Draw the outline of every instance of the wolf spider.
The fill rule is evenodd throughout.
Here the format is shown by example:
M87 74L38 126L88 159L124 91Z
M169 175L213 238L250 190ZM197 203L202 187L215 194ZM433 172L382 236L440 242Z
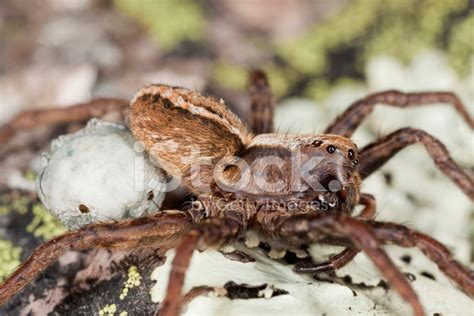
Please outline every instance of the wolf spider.
M316 273L338 269L352 260L360 250L365 252L389 283L411 306L416 315L424 315L422 304L407 279L382 249L382 245L391 244L403 247L417 247L468 295L474 298L474 273L455 260L447 248L429 236L395 223L375 221L375 198L360 192L361 181L369 176L405 147L417 143L422 143L434 162L470 199L474 201L474 181L453 161L444 145L434 137L419 129L402 128L359 150L350 138L354 131L379 103L401 108L425 105L437 102L450 103L473 129L474 122L459 99L450 92L405 93L397 91L386 91L370 95L354 103L344 112L321 135L281 135L272 133L274 104L270 88L263 72L253 71L250 76L250 89L253 133L225 106L223 100L217 100L186 89L162 85L151 85L139 91L129 106L127 101L105 99L67 109L25 112L0 129L0 142L4 143L18 132L38 125L83 120L115 111L128 118L128 124L136 138L143 143L147 151L169 175L177 178L199 198L181 210L164 210L150 217L94 224L55 238L38 247L0 287L0 306L6 302L67 250L85 250L98 247L112 249L130 249L147 247L176 248L165 299L160 306L160 316L177 315L184 301L182 291L185 275L194 250L220 246L236 240L249 231L258 232L259 238L277 249L293 249L309 243L323 243L347 247L342 252L310 267L295 267L300 273ZM296 154L298 166L305 165L317 156L318 162L307 169L297 169L306 175L305 179L293 176L290 163ZM245 182L245 165L251 165L257 175ZM352 214L356 204L365 206L359 215ZM298 207L289 208L289 201ZM273 157L269 164L266 157Z

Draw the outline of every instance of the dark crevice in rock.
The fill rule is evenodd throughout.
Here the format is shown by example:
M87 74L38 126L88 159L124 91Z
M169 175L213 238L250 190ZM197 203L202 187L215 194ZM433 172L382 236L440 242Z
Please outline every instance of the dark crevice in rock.
M270 285L264 284L256 286L249 285L245 284L238 284L232 281L228 281L224 286L227 292L227 297L231 299L243 299L262 298L261 294L259 295L260 292L264 290ZM273 288L271 297L282 295L289 293L285 290Z

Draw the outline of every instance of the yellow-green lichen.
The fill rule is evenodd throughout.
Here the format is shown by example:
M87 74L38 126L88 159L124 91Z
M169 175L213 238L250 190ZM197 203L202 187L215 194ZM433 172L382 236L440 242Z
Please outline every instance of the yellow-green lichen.
M11 211L16 212L21 215L25 215L28 211L28 207L31 199L27 196L18 194L17 192L13 192L10 194L5 193L0 196L0 215L8 215Z
M48 240L66 232L67 231L53 215L39 203L33 205L32 210L34 217L31 223L26 227L26 231L36 236Z
M248 84L248 75L250 69L245 67L221 61L215 63L212 70L212 77L214 82L220 86L229 88L238 91L245 91ZM292 69L279 67L271 64L261 66L267 75L273 92L277 96L281 96L286 94L289 90L291 86L291 82L296 78L296 74Z
M116 304L109 304L103 307L103 308L99 310L99 315L102 316L113 316L117 310L117 308Z
M142 277L138 271L137 267L133 265L133 266L129 267L128 272L128 278L124 285L124 286L120 295L120 300L124 300L128 294L129 290L140 285Z
M127 311L123 311L118 315L121 316L127 316L128 314L128 312Z
M442 1L438 0L400 0L394 1L372 0L356 0L350 2L337 12L316 23L300 35L294 38L276 43L276 53L283 62L280 67L284 68L288 67L296 71L300 78L311 79L304 94L318 99L328 94L329 90L337 86L333 79L325 79L336 72L329 67L335 66L337 76L353 76L359 78L364 72L367 61L373 57L381 54L393 56L408 62L416 54L426 49L447 50L451 61L457 71L463 75L468 72L474 53L474 13L468 14L469 0ZM290 88L299 82L295 78L282 76L279 84ZM348 64L349 72L336 63ZM334 53L338 54L338 59L334 59Z
M10 202L11 198L9 194L3 193L5 194L0 195L0 203L2 204L6 204Z
M248 82L248 70L244 67L236 65L222 61L219 61L214 64L212 71L212 77L216 84L225 87L230 88L234 90L243 91L245 90Z
M0 282L12 272L20 263L21 247L16 247L9 241L0 239Z
M292 82L297 79L297 74L291 69L278 67L274 65L268 65L263 67L263 68L266 73L268 77L269 83L272 89L273 94L278 97L282 96L288 93L291 87Z
M30 181L36 181L37 173L33 170L27 170L24 174L25 179L29 180Z
M471 13L469 16L454 25L451 31L452 35L449 42L448 51L451 63L458 72L464 75L471 71L474 66L472 63L474 58L474 13Z
M328 54L330 50L340 46L353 44L356 39L369 30L374 23L377 17L378 5L379 1L356 0L352 2L332 17L320 24L316 24L308 31L304 34L288 41L277 45L278 54L291 66L303 74L316 74L321 73L326 70Z
M116 7L123 12L139 21L158 42L161 48L167 51L171 50L183 41L188 40L196 41L202 38L206 24L202 9L196 1L180 0L139 1L131 0L115 0Z
M23 195L13 198L10 203L12 210L22 215L26 214L28 211L28 207L30 202L30 198L26 196Z
M304 92L304 96L305 96L311 99L318 101L324 100L329 94L331 90L331 85L327 80L323 79L315 79L310 82Z

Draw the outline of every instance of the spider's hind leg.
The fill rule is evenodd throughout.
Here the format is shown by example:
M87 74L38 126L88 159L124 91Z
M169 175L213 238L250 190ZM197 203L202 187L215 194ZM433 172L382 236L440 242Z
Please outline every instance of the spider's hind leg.
M108 113L117 112L120 116L120 120L124 120L127 114L129 104L129 100L104 98L105 99L98 99L85 103L75 105L70 107L33 110L22 112L9 122L0 127L0 144L4 144L19 132L32 129L40 126L78 122L87 120L96 117L100 117Z
M0 286L0 307L59 258L66 250L75 250L82 251L94 248L121 249L135 249L141 247L158 247L164 249L168 249L175 246L184 232L188 230L190 223L190 218L185 213L168 211L150 217L116 222L96 224L87 226L80 230L68 233L53 239L39 246Z
M275 107L271 89L266 76L264 72L260 70L252 70L249 76L249 92L251 100L251 106L252 132L255 134L274 133L274 107Z

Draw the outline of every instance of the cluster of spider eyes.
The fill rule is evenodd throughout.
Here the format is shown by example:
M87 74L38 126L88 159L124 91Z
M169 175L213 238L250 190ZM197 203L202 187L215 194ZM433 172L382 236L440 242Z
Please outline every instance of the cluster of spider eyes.
M332 154L336 151L336 147L333 145L328 145L326 149L328 153ZM355 156L355 154L354 150L350 149L348 151L348 157L350 160L354 160Z

